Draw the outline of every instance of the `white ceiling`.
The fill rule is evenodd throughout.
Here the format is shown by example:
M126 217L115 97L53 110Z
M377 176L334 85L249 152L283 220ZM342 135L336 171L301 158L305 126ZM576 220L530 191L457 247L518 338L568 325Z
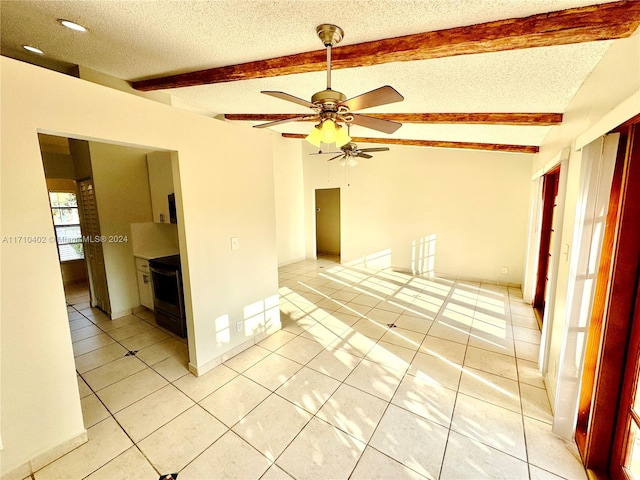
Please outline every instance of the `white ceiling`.
M0 0L1 54L59 69L74 65L81 65L127 80L136 80L323 49L314 29L319 23L335 23L345 30L343 45L409 34L486 22L611 1L593 0L370 0L363 1L309 0L139 0L28 1ZM333 71L333 88L351 97L383 85L392 85L405 97L406 101L362 112L426 112L563 112L579 88L612 42L606 41L361 67ZM171 95L211 113L306 113L305 108L260 94L260 90L280 90L305 99L325 87L325 73L312 73L168 90ZM392 136L399 138L536 145L542 142L550 127L523 127L460 125L405 125ZM66 30L55 21L61 17L89 27L87 34ZM273 128L281 132L308 133L311 123L291 123ZM351 135L377 137L386 135L355 126ZM36 46L46 52L44 57L29 54L20 48L25 44Z

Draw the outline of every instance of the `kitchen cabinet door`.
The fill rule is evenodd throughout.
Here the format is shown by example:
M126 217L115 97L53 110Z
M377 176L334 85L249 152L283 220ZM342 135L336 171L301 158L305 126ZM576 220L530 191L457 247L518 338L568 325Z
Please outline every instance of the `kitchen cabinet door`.
M150 273L140 272L142 271L137 271L137 275L139 291L141 305L146 307L151 310L155 309L154 308L153 299L153 292Z

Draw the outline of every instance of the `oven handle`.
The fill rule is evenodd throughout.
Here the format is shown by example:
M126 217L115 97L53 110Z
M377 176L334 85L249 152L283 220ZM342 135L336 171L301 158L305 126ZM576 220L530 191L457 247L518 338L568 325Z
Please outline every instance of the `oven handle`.
M178 277L178 271L175 269L170 269L158 268L151 266L150 267L150 271L153 272L163 275L174 277Z

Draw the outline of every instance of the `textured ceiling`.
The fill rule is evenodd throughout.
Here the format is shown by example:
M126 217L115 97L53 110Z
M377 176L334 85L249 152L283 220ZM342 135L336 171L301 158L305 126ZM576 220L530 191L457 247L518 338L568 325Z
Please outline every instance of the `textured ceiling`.
M356 1L276 0L130 1L109 0L59 1L22 1L0 0L2 54L60 69L70 65L82 65L128 81L221 66L320 49L321 45L315 34L315 25L334 22L345 30L343 45L490 21L606 2L594 0L378 0ZM404 102L368 110L377 112L563 112L579 87L612 42L588 43L389 64L333 71L333 87L350 97L387 84L394 86L405 98ZM307 112L304 108L259 94L260 90L279 90L307 99L325 86L325 73L311 73L178 89L167 91L182 101L213 113L284 113ZM392 136L401 138L540 145L550 127L525 127L446 125L407 125ZM59 18L69 19L89 27L88 33L71 32L55 22ZM307 123L294 123L276 127L279 132L306 133L311 125ZM36 57L20 50L25 43L45 50L45 57ZM355 127L352 134L364 136L385 136L373 131Z

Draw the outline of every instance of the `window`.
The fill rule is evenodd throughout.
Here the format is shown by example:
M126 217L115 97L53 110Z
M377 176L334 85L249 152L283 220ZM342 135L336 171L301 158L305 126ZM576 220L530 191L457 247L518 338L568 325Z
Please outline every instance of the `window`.
M60 260L62 262L84 258L81 230L80 229L79 213L76 194L68 192L49 192L52 214Z

